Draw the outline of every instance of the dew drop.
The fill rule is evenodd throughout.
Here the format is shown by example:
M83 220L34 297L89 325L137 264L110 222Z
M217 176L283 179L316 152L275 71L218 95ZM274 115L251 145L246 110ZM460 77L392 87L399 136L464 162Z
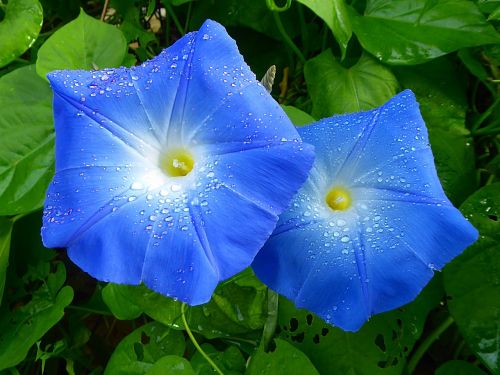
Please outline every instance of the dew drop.
M130 189L135 190L140 190L144 188L143 184L137 181L131 184Z
M349 236L344 236L341 238L341 242L346 243L350 241L350 240Z
M182 188L182 186L178 184L172 184L171 187L170 187L173 192L177 192L181 190Z

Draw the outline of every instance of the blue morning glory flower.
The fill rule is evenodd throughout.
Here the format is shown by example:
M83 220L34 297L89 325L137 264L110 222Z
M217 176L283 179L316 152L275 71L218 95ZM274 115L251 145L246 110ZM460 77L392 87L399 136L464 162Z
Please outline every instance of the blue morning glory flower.
M478 238L477 231L446 198L437 176L425 126L412 91L404 91L379 108L370 111L331 117L299 130L303 140L314 145L316 150L316 160L308 180L293 200L291 206L281 217L274 234L255 259L253 267L258 277L271 288L295 302L296 306L307 308L327 321L345 330L356 332L371 315L396 308L413 300L432 277L434 270L438 270Z
M314 158L312 146L302 144L297 132L277 103L271 98L244 62L235 44L222 26L212 21L206 21L198 32L188 34L158 56L138 67L85 71L57 71L47 75L53 88L56 137L56 174L47 192L42 229L43 242L48 247L66 247L73 262L99 280L130 284L146 283L151 289L194 305L207 302L218 282L235 274L250 265L255 255L273 231L279 215L288 205L293 195L306 179Z

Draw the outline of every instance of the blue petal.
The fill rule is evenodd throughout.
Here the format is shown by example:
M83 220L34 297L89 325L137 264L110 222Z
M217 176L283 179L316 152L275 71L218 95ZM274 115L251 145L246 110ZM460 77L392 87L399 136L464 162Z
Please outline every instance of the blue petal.
M215 178L209 186L208 192L198 195L192 199L190 208L192 220L199 238L218 275L220 280L227 279L250 265L257 252L271 234L278 219L277 216L222 183Z
M147 146L154 149L160 148L165 137L175 104L177 89L186 85L186 78L181 73L192 47L193 40L195 33L190 33L153 59L144 63L140 67L126 68L106 69L98 71L58 71L47 74L53 90L65 103L69 107L66 111L73 109L74 115L84 116L96 121L102 126L101 131L110 133L118 137L124 142L140 151ZM59 121L56 125L56 133L64 129L66 123Z
M164 194L145 192L133 201L128 201L111 212L98 218L94 216L84 235L74 238L68 249L68 256L80 267L99 280L130 284L137 284L142 281L152 289L168 296L172 296L191 304L203 303L208 301L219 279L217 273L206 254L197 234L188 207L180 196L173 198L165 198Z
M67 98L56 92L53 103L55 119L56 137L56 172L71 169L87 168L96 166L107 167L143 167L148 164L149 157L160 154L156 148L141 138L133 135L111 121L103 118L98 118L97 111L93 116L91 110L73 101L69 102Z
M299 142L283 142L281 143L268 143L266 147L259 147L245 150L245 152L233 151L226 148L225 153L217 155L217 162L212 171L224 184L242 196L262 207L267 211L277 215L286 209L292 197L306 179L313 160L313 151L312 146L303 144Z
M158 292L194 304L207 303L217 283L248 267L276 225L277 215L285 209L292 196L306 179L313 160L312 147L303 145L297 132L279 106L262 87L241 57L234 42L220 25L208 20L198 32L187 35L154 59L134 68L107 69L93 72L65 71L51 73L49 78L55 92L54 103L56 134L56 174L47 194L42 232L44 244L50 247L67 247L70 258L83 269L98 279L130 284L144 283ZM184 177L171 177L162 171L162 157L172 149L186 149L194 158L193 170Z
M189 143L191 139L197 132L211 128L205 126L205 122L216 111L224 106L226 101L237 95L249 85L260 85L238 51L235 41L228 36L223 26L215 22L207 20L196 33L191 52L187 58L188 62L182 75L186 78L185 85L180 87L176 95L176 105L171 120L173 137L178 139L183 143ZM250 110L252 103L247 99L243 107L237 110ZM258 103L264 103L270 99L257 98ZM226 125L219 122L219 126L223 127Z
M477 232L444 195L436 173L424 123L418 110L418 104L410 91L405 91L381 107L368 112L331 117L299 130L303 140L316 146L317 158L308 180L293 200L289 209L283 214L272 237L255 259L253 267L258 277L273 289L291 299L300 307L308 308L326 320L346 330L355 331L372 315L398 307L414 299L432 276L434 270L438 270L477 239ZM344 211L332 211L325 202L326 193L337 184L351 192L352 207Z
M48 247L68 247L77 237L85 232L90 224L104 216L109 215L123 205L136 200L138 192L130 188L141 173L148 173L144 170L127 167L91 166L87 167L66 169L58 172L49 186L44 211L42 234L44 245Z
M263 147L269 142L301 140L298 134L293 126L282 127L282 123L292 124L277 102L271 99L269 95L258 81L253 81L238 92L222 98L220 105L216 106L209 111L206 117L195 122L198 126L192 129L190 135L190 141L195 144L213 144L221 148L238 146L240 150L257 147Z

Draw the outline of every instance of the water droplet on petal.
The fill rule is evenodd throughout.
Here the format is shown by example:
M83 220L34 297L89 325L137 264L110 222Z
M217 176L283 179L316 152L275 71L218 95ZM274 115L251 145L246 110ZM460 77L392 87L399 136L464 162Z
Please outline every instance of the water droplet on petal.
M178 184L173 184L171 185L171 189L173 192L177 192L181 190L182 188L182 186Z
M130 189L135 190L139 190L144 189L144 187L142 183L138 182L135 182L131 184Z

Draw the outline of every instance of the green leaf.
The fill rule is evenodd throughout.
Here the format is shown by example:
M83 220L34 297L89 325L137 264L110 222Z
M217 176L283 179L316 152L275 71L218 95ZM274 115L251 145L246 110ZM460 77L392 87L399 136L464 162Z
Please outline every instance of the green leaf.
M230 346L224 351L218 351L211 345L206 343L201 345L202 349L219 368L223 373L228 375L233 374L243 374L245 367L245 360L239 349L234 346ZM191 359L191 364L197 375L207 375L214 374L214 370L204 357L197 351Z
M65 270L62 263L58 263L56 272L48 274L41 287L33 293L31 300L26 304L22 306L22 300L16 303L11 302L9 305L16 307L11 310L6 307L0 308L0 370L15 366L25 358L30 348L51 328L64 316L64 310L71 302L73 298L73 289L69 286L62 287L65 279Z
M355 374L384 375L401 374L405 366L406 358L421 335L428 313L439 304L442 294L442 290L439 278L435 277L415 301L399 309L374 316L356 333L347 332L327 324L318 317L305 310L297 310L290 301L280 297L278 324L281 331L281 337L289 342L302 351L306 355L321 374Z
M480 232L480 239L444 269L444 275L445 289L450 299L448 303L449 309L468 345L493 373L500 371L500 332L499 328L500 314L500 220L500 183L483 187L466 200L460 208L463 213Z
M460 360L453 360L446 362L442 365L436 370L435 375L488 375L478 367L468 362Z
M122 374L134 375L146 374L158 360L167 355L183 356L185 348L185 343L183 333L173 330L157 322L151 322L137 329L124 338L118 345L112 355L104 371L104 375Z
M246 375L301 375L306 374L311 375L320 374L305 354L286 341L279 339L275 339L276 347L274 351L266 354L262 349L259 349L251 359Z
M500 1L498 0L477 0L477 5L480 10L484 13L489 14L495 11L500 5Z
M500 20L500 6L498 6L488 17L488 21L495 20Z
M123 21L120 23L119 28L122 32L126 38L127 42L138 41L140 46L141 47L146 48L148 44L156 40L155 34L149 31L145 30L141 23L141 10L134 6L127 6L127 2L122 2L117 4L119 6L118 10L122 13ZM150 4L155 4L155 2L151 0Z
M313 104L312 115L316 118L328 117L332 115L371 109L384 103L395 94L398 84L394 76L389 69L380 64L368 55L363 55L355 65L349 68L343 67L335 58L330 50L326 50L316 57L306 62L304 70L305 77Z
M52 93L47 82L39 78L33 65L17 69L0 78L0 215L15 215L36 210L43 205L46 189L53 175L54 153L54 138L51 101Z
M419 102L422 115L426 123L439 177L445 191L450 199L457 206L477 188L474 150L469 132L465 127L465 120L467 107L465 77L461 76L454 66L448 59L443 57L428 63L410 67L395 67L394 71L401 85L414 91Z
M131 288L116 284L110 283L104 287L102 291L102 296L103 300L115 317L121 320L133 320L140 316L142 312L142 308L130 302L129 296Z
M310 9L327 24L340 46L342 55L342 61L345 57L348 43L352 35L352 30L349 17L344 0L320 1L322 0L297 0L306 6Z
M301 126L308 125L316 121L312 116L305 112L297 108L292 106L282 105L282 107L285 112L295 126Z
M187 360L179 356L171 355L167 355L158 360L145 374L148 375L166 375L164 374L173 375L194 375L196 374L191 365Z
M488 84L489 75L484 66L480 60L481 56L476 56L472 50L473 49L463 49L458 52L458 56L469 71L484 83Z
M475 4L471 1L465 0L404 0L397 1L385 0L370 0L367 4L364 16L359 16L354 10L350 12L353 29L361 44L365 49L382 61L391 64L418 64L462 48L500 42L500 36L486 20Z
M128 47L123 33L114 26L106 24L91 17L86 14L82 10L77 18L56 31L42 46L38 52L36 67L37 73L42 77L46 77L47 73L54 70L67 69L81 69L86 70L107 68L120 66L123 60Z
M9 261L9 254L11 238L12 231L13 225L13 221L8 219L4 217L0 217L0 307L4 290L5 284L6 274Z
M43 10L41 4L36 0L9 0L3 9L5 13L4 19L0 23L0 67L5 66L17 57L21 55L34 43L37 38L41 28L43 20Z
M151 317L155 320L175 329L183 329L181 317L181 307L182 303L164 296L149 289L145 285L134 286L118 284L108 284L109 288L103 295L104 302L107 304L113 314L119 319L126 318L132 318L138 311L143 312Z
M267 312L266 307L267 288L258 280L248 268L229 282L222 283L215 291L210 302L199 306L189 307L186 312L187 320L191 330L200 333L209 339L213 338L252 334L256 333L258 338L265 321ZM181 317L181 303L172 299L154 292L143 286L113 285L113 297L120 301L113 301L108 305L113 313L118 313L117 317L123 317L139 310L145 313L155 320L175 329L184 329ZM123 308L126 303L131 305L129 309ZM111 301L107 298L106 303Z

